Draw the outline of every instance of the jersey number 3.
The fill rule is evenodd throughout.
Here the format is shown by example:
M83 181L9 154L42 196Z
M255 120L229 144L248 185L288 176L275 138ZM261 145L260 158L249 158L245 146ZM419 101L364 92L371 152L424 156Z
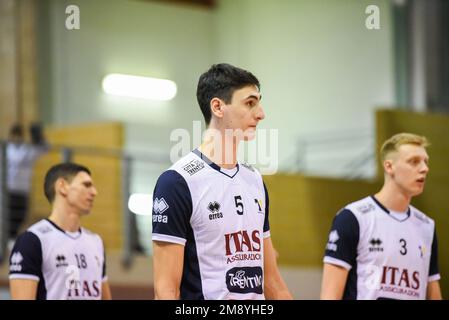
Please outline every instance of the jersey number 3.
M400 239L401 246L401 250L400 251L401 255L406 255L407 253L407 246L406 248L407 243L405 239Z

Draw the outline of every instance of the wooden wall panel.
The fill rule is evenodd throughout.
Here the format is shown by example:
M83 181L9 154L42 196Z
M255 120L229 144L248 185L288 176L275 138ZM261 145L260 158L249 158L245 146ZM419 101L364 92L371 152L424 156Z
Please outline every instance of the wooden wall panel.
M270 195L270 228L274 245L279 254L279 262L284 265L289 265L307 267L318 267L322 266L322 260L332 221L337 212L345 205L375 192L379 187L378 183L363 181L348 181L296 175L288 175L279 174L271 176L265 176L264 180Z
M83 226L101 235L107 249L120 249L123 241L122 232L122 207L121 178L121 160L116 156L85 154L75 151L73 161L85 165L91 170L93 179L99 193L95 202L93 210L89 216L83 217ZM75 147L88 147L94 150L109 148L116 150L121 148L123 143L123 129L121 124L114 123L110 124L95 124L55 128L47 128L45 132L50 144L65 145ZM28 225L49 215L50 207L43 194L43 183L45 174L52 165L61 162L62 158L59 152L52 151L37 161L33 178L31 213Z

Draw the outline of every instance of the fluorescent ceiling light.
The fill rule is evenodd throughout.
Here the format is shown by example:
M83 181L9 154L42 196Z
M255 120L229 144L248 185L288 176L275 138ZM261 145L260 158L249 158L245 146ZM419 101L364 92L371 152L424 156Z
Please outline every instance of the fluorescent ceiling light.
M174 98L177 92L177 87L174 81L147 77L119 74L109 74L103 79L102 86L104 91L108 94L122 96L166 101Z
M136 214L143 215L152 215L153 199L151 194L147 194L135 193L130 196L128 203L128 207L130 211Z

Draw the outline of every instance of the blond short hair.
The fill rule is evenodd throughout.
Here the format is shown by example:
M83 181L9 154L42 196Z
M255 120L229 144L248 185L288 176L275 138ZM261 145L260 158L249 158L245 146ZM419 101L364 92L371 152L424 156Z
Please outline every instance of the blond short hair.
M390 153L398 151L399 147L402 145L406 145L410 144L420 146L425 148L429 146L430 144L428 140L425 136L420 136L415 134L409 133L400 133L393 136L384 142L380 150L381 162L385 161L387 157Z

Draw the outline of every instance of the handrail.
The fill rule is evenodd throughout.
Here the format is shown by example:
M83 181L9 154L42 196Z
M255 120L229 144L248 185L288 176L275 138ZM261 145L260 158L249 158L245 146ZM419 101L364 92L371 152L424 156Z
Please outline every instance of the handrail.
M48 152L61 152L61 162L70 162L76 154L110 157L114 157L121 161L122 168L121 173L121 189L123 200L122 212L123 218L123 237L124 241L122 255L122 263L125 268L131 268L134 249L138 247L138 242L136 222L136 218L132 212L128 209L128 200L131 192L131 169L134 162L139 161L158 164L165 164L170 162L169 156L149 152L143 153L132 152L117 148L112 148L85 146L79 146L55 144L45 146ZM7 159L6 154L6 149L7 141L0 139L0 263L4 260L6 253L9 234L8 222L9 223L6 184Z
M308 156L312 154L324 157L331 162L333 162L332 153L340 150L343 148L349 148L355 145L361 149L356 155L352 155L342 163L340 163L340 176L349 179L354 179L364 175L359 172L376 155L372 141L374 135L367 127L362 129L330 131L313 135L303 136L297 139L296 148L296 156L295 171L305 173L310 171L307 161ZM361 146L365 142L370 142L366 145L368 148Z
M168 156L155 153L149 152L144 153L132 152L118 148L93 147L91 146L83 146L63 145L56 144L52 145L49 145L50 151L60 151L69 150L76 153L82 153L85 155L90 155L110 157L110 156L120 158L130 158L133 160L135 160L156 163L166 163L170 161L170 159Z

